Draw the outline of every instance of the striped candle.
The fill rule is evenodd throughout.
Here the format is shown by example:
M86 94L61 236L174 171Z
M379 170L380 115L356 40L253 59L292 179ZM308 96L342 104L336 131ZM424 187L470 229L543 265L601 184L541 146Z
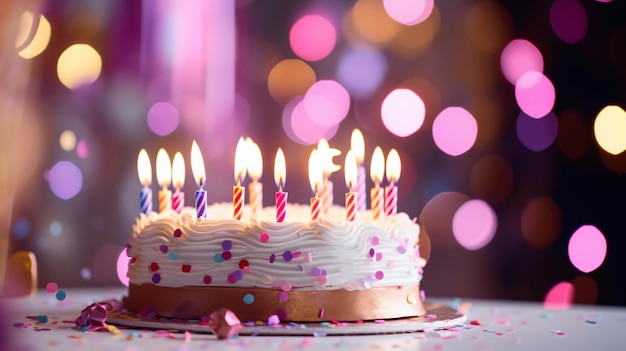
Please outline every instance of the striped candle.
M357 167L357 180L356 184L357 200L357 210L362 211L366 210L366 171L365 167L361 165Z
M233 187L233 219L240 220L242 219L243 212L244 200L245 188L241 186L237 185Z
M181 213L184 206L184 192L179 191L181 190L177 190L173 193L172 198L172 208L175 212L179 214Z
M357 207L357 197L358 197L356 192L347 192L345 195L346 217L346 221L355 221L356 217Z
M141 212L147 215L152 211L152 190L146 186L146 187L142 188L140 192L140 204Z
M321 206L321 202L319 197L315 195L315 197L310 198L311 210L311 220L314 221L318 220L320 214Z
M207 200L206 196L207 192L205 190L201 189L195 192L195 202L196 214L196 218L206 218L206 214Z
M288 192L278 191L276 193L276 222L283 222L285 218L286 214L286 207L288 195Z
M165 188L158 192L159 207L159 211L162 212L172 208L172 192Z
M327 179L325 179L322 183L319 196L321 200L321 214L327 214L332 206L334 201L333 192L333 182Z
M184 159L181 153L177 152L174 156L172 163L172 170L171 172L173 185L175 190L172 199L172 208L176 213L180 214L184 206L184 192L180 192L184 185L185 175L185 164Z
M262 205L263 198L262 194L263 190L262 183L255 180L251 181L248 186L249 194L249 202L251 209L252 214L257 214L263 207L263 203Z
M371 198L371 208L373 215L373 219L377 219L383 214L383 210L384 190L380 186L376 185L374 189L373 187L370 192Z
M395 185L393 180L390 185L385 188L385 194L384 211L387 216L395 215L397 212L397 197L398 189Z

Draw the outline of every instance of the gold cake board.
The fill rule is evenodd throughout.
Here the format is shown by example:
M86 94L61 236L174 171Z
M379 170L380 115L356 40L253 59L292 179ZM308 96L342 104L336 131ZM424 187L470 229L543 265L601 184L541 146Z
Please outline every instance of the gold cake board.
M404 318L361 322L333 323L327 322L299 323L283 322L277 325L249 325L245 323L238 335L249 336L337 336L387 334L406 333L445 329L463 324L468 318L448 306L437 304L425 303L426 315L419 317ZM130 313L110 312L106 322L121 327L141 329L178 331L182 332L187 331L197 333L213 333L208 325L199 321L188 321L158 317L146 319Z

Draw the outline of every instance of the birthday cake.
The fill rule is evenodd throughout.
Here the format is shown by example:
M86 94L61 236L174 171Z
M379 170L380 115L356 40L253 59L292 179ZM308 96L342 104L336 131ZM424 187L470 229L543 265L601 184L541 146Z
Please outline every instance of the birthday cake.
M139 314L188 319L199 319L221 308L231 309L242 321L268 320L271 315L286 321L352 321L402 318L425 314L420 291L420 282L425 261L419 255L419 225L404 212L374 219L371 211L358 211L355 221L345 221L346 208L334 205L316 220L311 220L309 205L287 204L285 222L275 222L275 207L267 207L252 215L247 208L242 220L232 219L232 203L208 205L206 218L196 218L195 208L183 208L181 215L172 210L142 214L137 218L128 242L129 270L129 289L124 301L124 308Z

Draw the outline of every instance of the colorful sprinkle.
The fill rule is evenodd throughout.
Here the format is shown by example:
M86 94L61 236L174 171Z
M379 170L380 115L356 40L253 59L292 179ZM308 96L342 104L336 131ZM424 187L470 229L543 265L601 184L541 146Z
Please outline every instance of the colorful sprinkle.
M155 272L159 270L160 268L158 264L159 263L153 262L150 265L150 272Z
M477 320L471 320L470 323L471 325L475 325L478 326L483 325Z
M281 285L281 289L285 292L287 292L291 290L292 289L292 285L287 281L284 281Z
M57 284L53 282L49 282L46 286L46 291L49 293L54 293L58 290L58 286Z
M203 282L206 284L210 284L212 281L212 277L209 275L205 275L203 278Z
M182 272L187 273L189 273L191 270L191 265L187 264L183 264L181 268Z
M168 246L166 245L160 245L159 248L162 253L167 253L168 251Z
M57 291L56 296L57 300L61 301L65 300L66 296L66 292L62 290L58 290L60 291Z
M369 252L369 256L372 257L374 257L375 253L375 250L372 248L370 248Z
M384 273L381 271L377 271L375 274L375 278L378 280L382 280L384 277Z
M311 263L312 261L312 255L310 252L306 254L306 261L307 263Z
M267 243L269 240L270 239L270 235L267 233L264 232L260 234L260 241L263 243Z
M274 263L276 258L275 254L271 254L269 260L270 263Z
M156 273L154 274L153 274L152 278L152 282L156 284L157 284L161 281L161 277L160 274Z
M296 252L294 252L293 255L293 259L295 259L299 258L302 254L302 252L298 251Z
M282 309L280 309L276 311L276 314L280 321L281 320L285 320L287 317L286 311Z
M317 281L319 285L325 285L327 282L327 278L325 276L321 276L317 278Z
M233 273L233 274L236 280L237 281L241 280L243 277L243 272L240 270L238 270Z
M278 293L278 299L280 302L284 302L288 300L288 293L284 291L282 291Z
M387 266L391 269L395 268L395 261L392 260L388 261L388 262Z
M220 263L224 261L223 256L222 258L222 253L216 253L214 256L214 260L216 263Z
M319 313L319 318L323 318L324 316L325 309L323 308L322 307Z
M244 267L248 267L249 265L249 264L248 260L244 259L239 262L239 267L242 269L244 269Z
M180 238L182 235L182 231L178 228L174 231L173 235L178 238Z
M252 269L248 266L243 266L245 267L241 268L242 272L246 274L248 274L252 273Z
M288 262L292 260L293 256L291 251L288 250L284 252L282 256L284 261Z
M224 240L222 244L222 249L226 251L230 250L232 247L232 242L229 240Z
M406 252L406 248L403 246L398 246L397 251L398 253L403 254Z
M373 236L371 240L371 244L375 246L379 244L380 240L377 236Z
M267 323L271 326L272 325L276 325L280 324L280 320L278 316L276 315L271 315L268 319Z
M321 271L321 269L317 267L312 267L311 270L311 274L312 276L316 276L317 277L322 276Z
M383 256L381 252L377 252L376 255L376 261L381 261Z
M177 260L179 257L177 253L173 252L169 252L168 254L168 258L171 260Z
M435 314L427 314L426 313L425 318L430 319L436 319L437 317L437 315Z
M38 315L37 318L38 323L47 323L48 321L48 316L46 315Z
M255 300L254 296L253 295L248 293L243 296L243 300L245 304L252 304Z
M230 260L232 257L232 253L229 251L224 251L222 254L223 261L224 260Z

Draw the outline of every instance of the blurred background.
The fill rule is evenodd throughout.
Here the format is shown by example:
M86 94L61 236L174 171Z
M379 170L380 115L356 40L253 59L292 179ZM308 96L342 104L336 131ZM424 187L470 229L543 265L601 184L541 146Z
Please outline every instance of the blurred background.
M278 146L285 151L287 169L286 186L290 202L307 203L311 193L307 175L307 158L321 137L343 152L335 161L341 165L355 127L364 134L366 169L375 146L398 149L402 161L398 209L418 218L425 232L421 243L430 255L422 285L427 296L573 302L626 305L625 255L626 165L626 21L626 5L622 1L566 0L501 1L489 0L278 0L269 2L256 0L132 0L59 0L34 2L4 11L4 25L16 39L3 53L4 88L18 87L16 95L3 95L3 106L20 105L19 113L3 108L2 123L18 123L0 161L0 173L15 192L14 202L8 201L8 251L31 250L37 256L40 288L53 281L60 287L121 285L116 266L139 210L138 150L146 148L154 167L158 149L182 153L186 162L186 204L193 207L193 193L197 188L188 163L192 141L197 140L206 164L210 203L232 200L234 149L240 136L253 138L263 153L265 206L274 205L273 163ZM336 204L344 199L343 171L333 174ZM160 187L153 173L152 188L155 194Z

